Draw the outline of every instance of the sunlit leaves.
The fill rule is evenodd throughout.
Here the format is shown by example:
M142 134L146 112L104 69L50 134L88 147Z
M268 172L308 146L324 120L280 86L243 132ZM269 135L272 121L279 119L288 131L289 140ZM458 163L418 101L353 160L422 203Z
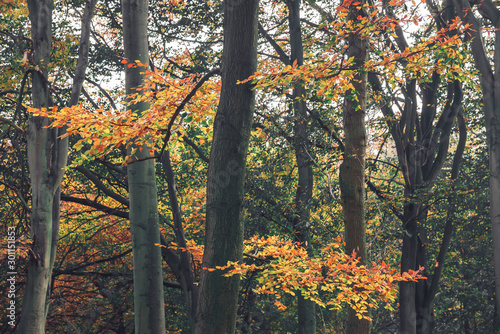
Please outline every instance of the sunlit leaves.
M256 89L288 94L293 84L302 83L320 97L335 102L341 100L352 87L353 66L352 59L346 59L347 38L352 31L370 37L372 54L366 63L364 70L386 76L391 85L391 90L397 90L399 85L407 78L415 78L420 82L429 80L432 72L443 73L448 80L469 80L467 72L463 65L467 57L462 37L469 27L456 20L444 28L416 39L413 44L398 50L398 30L402 24L418 22L422 19L414 12L405 14L401 20L383 15L380 7L366 5L367 15L355 21L346 21L347 7L352 5L356 6L356 2L344 1L343 5L336 8L335 16L341 19L320 27L333 36L320 55L306 59L303 66L291 65L284 65L280 63L268 64L264 67L260 66L258 71L246 81L252 81ZM395 7L407 8L404 1L394 1L389 4Z
M38 110L30 108L29 111L38 116L48 117L52 119L51 127L67 127L66 136L77 135L79 139L73 147L78 151L84 147L89 147L83 154L87 156L102 156L116 148L134 146L141 147L144 143L158 150L161 145L167 126L180 103L195 86L198 76L194 75L181 79L155 72L146 71L147 80L145 85L137 89L137 93L127 97L130 102L124 111L103 109L88 109L80 105L63 108L59 110L55 108ZM171 131L180 136L191 126L199 127L208 137L210 133L209 126L202 126L213 117L218 101L220 86L217 80L206 81L184 108ZM137 103L148 103L151 107L141 115L137 115L130 107ZM138 61L126 65L144 67ZM154 155L152 150L150 155Z
M319 255L315 257L310 257L306 249L289 240L274 236L266 238L256 236L245 242L244 252L248 260L243 263L228 262L226 266L206 269L209 270L226 270L225 276L254 274L258 283L254 291L260 294L268 294L275 295L279 300L283 294L295 295L299 293L323 307L338 309L346 305L350 306L357 312L359 317L368 318L368 309L378 307L382 302L388 309L397 296L397 281L415 281L423 278L418 272L412 271L401 274L397 273L383 262L369 266L360 265L356 254L346 255L343 250L340 238L322 248ZM276 304L280 310L286 307L277 300Z

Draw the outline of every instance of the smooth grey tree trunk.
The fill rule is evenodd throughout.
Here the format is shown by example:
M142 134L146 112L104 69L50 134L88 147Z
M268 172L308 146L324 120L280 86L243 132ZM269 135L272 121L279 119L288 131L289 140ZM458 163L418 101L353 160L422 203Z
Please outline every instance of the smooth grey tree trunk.
M28 162L32 186L31 237L33 242L27 267L28 271L24 293L23 304L20 323L17 332L25 334L40 334L45 333L45 323L48 312L51 287L52 270L55 262L58 238L60 201L60 188L66 165L68 146L68 139L58 138L65 133L65 128L44 128L50 124L49 118L39 117L32 117L29 121L27 136ZM45 108L52 106L47 78L47 66L50 61L52 30L52 18L53 0L28 0L28 4L33 44L33 63L38 66L39 70L32 70L32 90L33 108ZM82 29L77 66L70 99L70 106L77 104L82 86L88 62L88 49L90 20L97 0L87 1L82 18Z
M200 282L199 300L195 333L200 334L233 334L235 330L239 285L239 276L223 277L221 270L210 271L206 269L226 265L228 261L241 261L243 246L243 221L242 216L246 162L254 105L254 94L250 83L237 84L237 80L244 80L254 73L256 68L258 0L247 0L243 1L225 0L224 5L224 38L222 64L222 84L220 101L214 124L214 132L209 164L207 187L207 201L205 245Z
M160 241L155 165L155 160L150 158L149 148L145 144L141 150L132 144L131 149L137 148L127 169L129 193L129 205L133 255L134 297L134 304L135 334L165 334L165 323L163 277ZM125 59L134 64L137 59L143 64L149 63L147 30L148 12L148 0L123 0L122 4L124 47ZM142 67L125 67L125 84L127 96L137 93L136 88L144 83L146 69ZM128 106L139 115L150 107L147 103L142 102Z

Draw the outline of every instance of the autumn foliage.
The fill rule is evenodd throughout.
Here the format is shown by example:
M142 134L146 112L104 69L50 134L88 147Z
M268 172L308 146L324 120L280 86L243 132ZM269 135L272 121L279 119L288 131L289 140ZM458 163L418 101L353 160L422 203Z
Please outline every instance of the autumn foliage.
M23 1L0 0L0 212L2 229L16 225L16 256L21 274L33 247L29 240L31 187L26 158L27 119L40 116L50 119L49 128L62 128L70 142L68 165L61 189L61 224L47 328L49 332L132 333L134 322L131 240L128 221L127 167L134 163L134 151L149 147L148 158L156 162L158 201L163 266L168 333L178 333L188 329L188 292L196 291L203 270L241 278L238 332L288 332L294 330L298 295L314 301L324 322L323 333L343 330L341 320L350 306L360 319L378 320L375 330L396 330L400 282L415 284L417 293L430 290L438 269L443 269L431 311L440 332L455 330L490 332L495 314L491 249L488 226L486 136L478 112L483 103L471 64L471 25L455 15L438 21L446 10L430 1L391 0L363 5L355 0L346 0L341 3L302 0L304 64L291 61L286 1L261 1L258 71L238 84L251 84L256 93L256 108L248 153L243 217L245 232L243 260L212 268L202 266L207 191L206 185L213 130L222 84L220 76L222 36L221 1L150 0L150 64L122 58L120 6L113 2L100 2L97 7L89 72L80 104L66 107L79 39L73 21L79 20L82 2L56 1L53 54L46 79L52 95L51 107L36 110L31 103L32 73L40 71L32 61L28 11ZM345 143L341 111L353 88L353 59L347 58L348 38L353 32L369 38L369 57L362 71L378 78L369 82L367 107L366 234L370 264L362 265L356 253L344 253L339 175ZM293 103L302 100L307 105L308 155L313 172L312 200L308 203L311 244L299 244L295 230L298 166L295 162ZM419 207L417 239L429 265L400 272L402 240L409 236L404 214L411 207ZM416 156L428 167L435 155L427 157L422 142L443 157L442 168L434 179L414 185L408 176L413 165L400 163ZM121 88L100 87L97 82L116 82L123 68L138 68L146 74L146 83L127 97ZM447 139L440 116L453 105L455 84L464 96L456 118L451 121ZM165 162L168 150L181 218L177 222L169 192ZM463 128L468 131L461 170L457 179L451 177ZM491 56L497 27L484 26L487 56ZM360 6L367 14L356 21L346 20L349 6ZM139 115L129 106L146 101L150 108ZM18 305L22 307L24 272L16 289ZM306 94L293 99L294 86L303 84ZM393 139L393 132L407 141L403 151ZM450 236L449 243L441 261L443 239ZM422 118L425 107L433 110L431 118ZM192 273L193 285L186 284L185 272ZM8 256L4 237L0 256ZM180 260L187 255L189 268ZM422 134L423 125L433 129ZM435 100L424 100L435 93ZM417 190L409 193L408 184Z
M275 305L280 309L287 309L280 301L281 296L285 293L293 296L298 293L312 300L320 306L335 309L339 309L348 304L357 311L358 316L369 319L368 310L372 308L377 308L381 302L390 310L397 296L397 282L402 281L414 281L425 278L415 271L399 274L383 262L369 266L360 265L355 253L348 255L343 251L340 237L319 251L318 256L310 257L305 248L295 243L276 236L265 238L256 236L245 241L244 253L247 260L243 263L230 263L226 266L214 268L202 268L206 270L226 270L225 276L240 275L244 277L249 276L257 280L257 286L254 291L259 294L270 294L276 297Z
M218 100L218 95L221 83L217 80L204 81L202 87L196 87L199 75L193 75L180 79L169 73L165 74L160 71L148 71L146 65L136 62L130 62L123 60L127 67L143 67L146 74L146 84L138 89L136 94L127 97L130 105L142 101L151 104L151 108L139 116L133 110L126 108L109 110L101 106L94 108L85 108L82 104L69 107L38 110L31 108L27 109L35 115L52 118L51 127L66 127L67 132L64 136L77 135L79 139L72 147L77 151L81 151L85 144L91 145L82 153L81 158L101 157L112 150L135 145L139 147L146 143L153 147L161 148L168 133L168 138L173 134L179 139L188 127L195 126L206 134L211 133L207 121L214 115ZM185 101L190 92L192 96ZM150 155L154 156L153 150ZM130 155L134 154L133 150Z

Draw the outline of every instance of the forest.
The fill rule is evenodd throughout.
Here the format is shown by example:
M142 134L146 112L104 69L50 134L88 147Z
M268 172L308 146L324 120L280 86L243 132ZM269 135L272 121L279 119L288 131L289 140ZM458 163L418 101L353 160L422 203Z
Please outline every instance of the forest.
M181 333L204 334L239 333L404 333L500 333L500 120L500 41L500 4L491 0L108 0L0 0L0 306L0 332L28 334L57 333Z

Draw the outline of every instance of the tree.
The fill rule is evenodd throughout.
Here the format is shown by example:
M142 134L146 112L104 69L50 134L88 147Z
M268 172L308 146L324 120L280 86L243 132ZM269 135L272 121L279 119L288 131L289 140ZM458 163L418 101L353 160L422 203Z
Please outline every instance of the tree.
M294 127L294 140L293 142L298 173L298 184L295 198L296 212L296 216L293 227L297 240L301 243L308 249L311 256L313 255L311 240L310 206L312 201L313 185L313 174L311 154L309 147L308 124L308 119L306 103L306 91L303 82L298 82L294 87L293 93ZM300 17L300 0L287 0L290 36L291 62L299 66L303 66L303 54L302 37ZM307 299L300 292L298 295L298 334L309 333L311 334L316 333L316 316L315 303Z
M475 66L478 71L482 93L483 109L487 137L490 175L489 180L490 220L491 218L496 289L497 313L500 308L500 144L500 125L498 121L500 114L500 94L498 88L500 77L498 70L500 66L500 34L499 30L500 26L500 11L494 3L489 0L485 0L477 3L468 1L453 0L453 4L459 17L470 26L468 33L471 39L471 51ZM494 53L493 62L489 58L483 36L481 22L474 16L473 5L476 5L479 13L484 20L494 28Z
M439 246L439 262L433 269L428 263L431 252L428 236L429 230L427 218L432 199L424 194L434 188L437 181L441 176L450 148L450 140L455 120L459 123L459 137L452 168L452 180L457 177L466 137L465 127L460 113L463 94L462 89L463 73L457 64L463 56L460 42L457 37L461 32L461 28L450 14L449 8L440 11L430 2L429 9L433 14L437 30L436 35L431 37L421 36L422 40L412 46L407 41L400 23L394 25L393 43L389 36L385 38L388 44L392 42L406 57L396 60L405 71L400 81L404 88L400 90L405 104L401 107L391 101L390 96L394 96L394 91L388 91L384 94L383 86L379 76L372 71L369 75L370 85L375 94L384 97L377 102L383 114L397 153L398 165L404 181L404 197L402 213L393 206L393 211L400 219L404 229L401 259L401 272L423 268L428 279L422 282L400 282L400 331L410 333L427 333L432 330L432 305L437 292L453 228L453 219L446 221L445 232ZM369 182L370 187L383 201L387 198L373 183ZM395 15L391 6L385 6L389 19L394 19ZM386 84L397 82L392 74L387 72ZM420 65L429 68L428 74L419 74ZM400 109L401 117L397 117L395 110L396 106ZM433 56L420 56L424 52L432 52ZM419 60L412 59L415 55Z
M209 165L207 187L207 204L205 246L200 283L200 295L195 332L199 334L220 333L233 333L235 328L239 283L239 276L224 278L219 271L210 272L206 269L224 265L229 261L238 261L242 259L243 239L243 231L242 208L244 195L245 167L254 106L254 94L250 83L240 84L238 82L246 79L256 71L258 0L238 1L224 0L224 43L222 61L222 84L220 102L214 122L214 132Z
M263 91L256 94L256 108L248 150L241 220L245 225L243 260L205 269L217 275L241 275L236 332L294 332L308 309L309 320L322 319L316 325L319 332L343 332L349 306L365 317L372 311L374 332L398 331L393 311L376 310L381 302L393 309L397 276L381 260L396 268L399 264L401 243L404 238L403 263L413 271L424 265L427 281L401 283L403 293L400 300L403 331L425 332L435 321L437 330L455 330L461 327L491 332L479 319L494 312L490 302L484 312L474 312L482 295L491 296L482 246L481 225L470 231L475 212L487 210L480 196L474 204L463 194L464 174L457 178L459 164L450 160L456 146L455 161L459 161L466 127L474 123L468 110L460 111L460 101L475 101L474 86L467 87L457 68L468 69L469 58L454 29L458 27L445 8L426 2L434 17L408 14L421 13L407 2L398 0L366 4L346 1L341 5L310 0L297 11L299 1L272 1L264 4L259 30L265 42L259 48L258 73L246 82ZM201 263L205 210L216 211L205 207L207 166L212 138L212 124L218 99L218 79L202 82L201 75L220 65L222 1L210 8L208 0L180 1L152 0L149 4L149 60L125 59L121 57L122 23L119 2L100 2L97 11L101 24L93 26L92 60L84 104L54 112L39 110L36 115L55 117L49 121L52 126L68 126L73 159L63 182L60 238L61 243L52 277L53 293L46 331L129 332L134 328L131 248L128 230L129 208L127 170L146 160L160 159L164 171L156 174L160 235L161 252L166 264L163 280L168 331L194 330ZM335 178L345 147L341 113L348 103L355 104L355 74L368 72L369 85L365 113L368 145L365 182L371 191L364 195L368 261L361 265L352 253L343 255L341 242L332 253L331 239L343 232L340 187ZM8 46L0 46L2 74L0 78L0 160L2 202L20 208L29 196L29 182L23 179L23 168L10 153L23 156L23 142L10 135L24 127L22 97L31 93L29 76L11 76L4 63L22 64L23 51L11 59ZM129 67L146 73L141 85L127 94L129 108L119 111L113 104L126 98L103 81L122 71L121 60ZM60 38L62 29L74 30L74 24L55 24L52 58L72 62L77 37ZM370 54L364 68L356 68L355 57L350 57L349 33L370 38ZM51 89L65 100L67 66L51 66L49 80ZM219 186L234 173L231 163L210 181ZM28 44L7 28L0 28L0 38ZM365 11L366 16L348 17L349 5ZM456 225L460 244L454 245L450 236ZM53 15L69 10L56 1ZM63 2L72 13L82 2ZM451 294L437 294L440 280ZM150 104L138 115L136 105L145 101ZM409 44L401 33L411 27ZM246 1L231 1L233 11ZM448 245L454 257L445 262ZM456 321L461 314L469 314L463 322ZM0 27L6 24L0 11ZM22 237L23 223L17 223ZM302 302L296 303L299 291Z
M28 275L26 281L21 319L18 331L22 333L45 333L45 321L47 316L51 291L51 277L56 255L59 227L60 186L66 167L68 140L59 138L65 133L64 128L45 128L50 122L47 117L39 116L30 117L27 139L28 162L31 180L32 190L31 225L32 250L28 265ZM53 0L28 2L33 44L32 94L33 107L39 109L47 109L53 106L48 79L48 69L52 47L52 18ZM96 1L88 1L86 5L82 23L82 36L80 44L78 61L69 104L74 106L78 101L87 65L88 54L89 26Z
M367 138L366 139L365 119L367 92L367 74L364 68L368 55L368 36L363 29L359 28L349 32L348 41L348 58L353 60L353 75L351 80L352 86L346 93L343 115L344 123L345 149L339 174L345 230L346 251L347 255L355 252L360 259L360 264L365 265L368 259L366 246L365 207L364 201L365 193L365 161ZM370 333L370 322L365 319L359 319L352 308L349 311L349 318L347 322L347 333ZM366 18L365 1L354 3L349 2L347 21L353 26L357 26L357 22Z
M135 331L138 334L148 333L157 334L165 332L164 295L163 288L163 272L160 247L160 235L158 217L155 159L151 159L150 150L146 143L140 146L130 145L129 152L132 160L127 169L130 204L129 205L133 254ZM149 57L147 24L148 20L148 0L127 0L122 3L124 50L125 59L129 61L125 71L125 86L127 96L132 96L144 84L145 72ZM150 107L144 102L132 102L129 106L134 113L141 114Z

